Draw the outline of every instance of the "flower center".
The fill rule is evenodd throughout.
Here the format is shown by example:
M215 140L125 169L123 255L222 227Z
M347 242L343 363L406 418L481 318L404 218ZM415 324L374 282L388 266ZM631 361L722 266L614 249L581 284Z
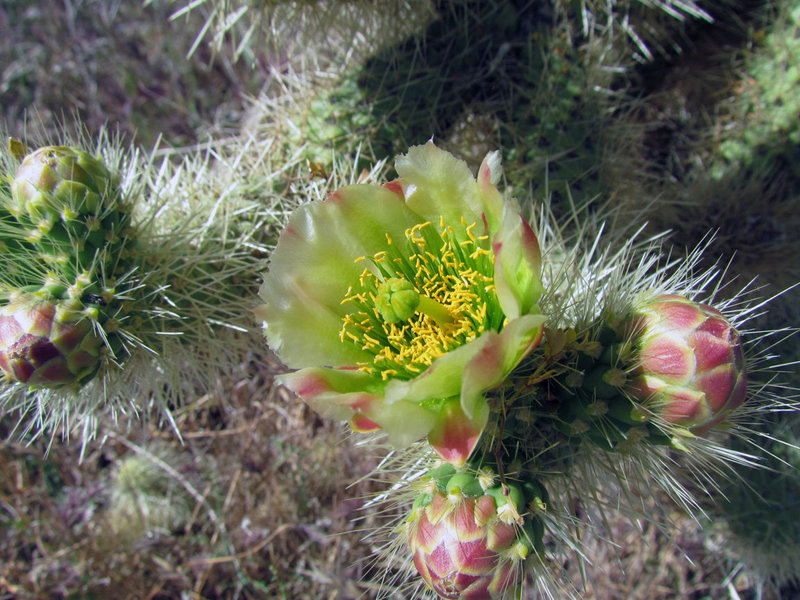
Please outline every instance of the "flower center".
M476 222L468 226L464 221L456 228L447 226L441 218L438 231L430 222L422 223L406 230L404 243L398 244L387 235L387 248L370 257L360 257L355 261L367 263L356 287L349 287L342 302L354 308L344 318L339 338L345 343L355 343L373 356L371 362L358 363L359 368L371 374L380 374L384 380L390 378L411 379L427 369L435 359L473 340L487 330L500 330L505 319L496 297L493 278L494 266L488 236L475 236Z

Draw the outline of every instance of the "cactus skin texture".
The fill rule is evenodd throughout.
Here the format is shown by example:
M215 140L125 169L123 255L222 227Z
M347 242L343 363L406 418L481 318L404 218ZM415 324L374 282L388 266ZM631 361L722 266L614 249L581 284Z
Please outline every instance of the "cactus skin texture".
M636 400L668 422L688 427L693 433L702 434L721 422L734 409L744 402L746 394L746 375L742 343L738 333L727 319L715 308L675 295L662 295L638 308L632 322L639 349L638 362L630 386L626 389Z
M92 321L81 314L69 309L70 301L54 301L38 300L31 294L24 294L0 309L0 366L7 381L24 383L33 387L37 386L55 388L84 383L92 378L100 368L103 351L102 339L94 335Z

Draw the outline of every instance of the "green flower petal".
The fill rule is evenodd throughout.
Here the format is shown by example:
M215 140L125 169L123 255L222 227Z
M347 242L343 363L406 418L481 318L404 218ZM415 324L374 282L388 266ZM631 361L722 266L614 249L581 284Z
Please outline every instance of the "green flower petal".
M278 383L287 387L302 398L324 417L339 420L350 420L360 414L381 427L387 434L392 445L404 447L428 434L436 424L437 415L419 404L402 399L394 402L387 402L382 393L382 382L360 370L311 367L275 378Z
M444 217L445 222L453 226L460 224L462 217L468 224L481 221L484 211L477 182L465 162L442 150L430 140L427 144L410 148L407 154L399 156L395 162L395 167L402 180L408 206L426 220L438 224L440 217Z
M492 243L495 256L495 287L500 305L507 318L513 320L524 314L539 312L537 302L543 291L543 287L540 276L541 270L541 254L537 238L530 226L521 215L515 205L509 202L506 207L501 228L493 238Z
M424 437L433 429L437 421L437 415L418 404L402 400L394 403L383 402L375 406L375 410L370 413L365 413L373 421L382 427L387 434L389 443L398 448L403 448Z
M463 411L471 420L485 424L488 408L484 395L488 391L502 383L525 356L540 343L543 333L543 326L546 319L543 315L525 315L509 323L499 334L491 332L481 336L485 341L480 351L468 364L463 375L460 400Z
M352 369L335 369L320 367L311 367L278 376L275 382L285 386L302 398L323 416L337 420L347 420L356 412L364 413L372 403L382 401L382 391L380 382L363 371Z
M394 402L401 400L407 400L413 402L421 402L432 399L440 399L460 396L464 371L470 362L482 349L494 332L490 332L436 359L426 371L413 379L404 381L400 380L391 380L386 388L387 401Z
M264 303L256 309L257 316L264 322L268 343L287 365L297 368L318 365L345 366L370 357L355 345L340 343L339 334L346 308L340 304L350 285L357 280L365 265L354 263L360 256L371 256L386 247L388 235L403 240L405 229L419 222L419 217L406 207L402 197L382 187L364 184L342 188L324 201L317 201L301 207L294 212L273 253L270 266L260 290L260 295Z

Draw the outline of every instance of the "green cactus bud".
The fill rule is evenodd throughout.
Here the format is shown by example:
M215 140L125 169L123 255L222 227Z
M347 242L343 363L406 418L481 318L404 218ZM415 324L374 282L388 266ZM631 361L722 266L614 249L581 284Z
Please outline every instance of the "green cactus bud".
M522 490L519 486L512 484L502 486L498 486L493 488L487 489L485 493L495 499L497 510L502 519L506 519L510 522L516 521L526 509L526 500Z
M114 193L118 182L101 161L78 149L62 146L50 146L41 148L26 156L22 161L12 184L12 195L15 201L8 209L15 215L26 214L34 223L46 219L54 222L63 218L68 221L72 215L97 213L98 209L108 204L108 195Z
M445 489L448 495L481 496L484 492L477 478L473 475L469 473L457 473L450 477Z
M117 178L100 159L78 149L64 146L47 146L30 153L22 160L12 181L6 208L16 219L25 234L24 239L32 245L40 260L55 267L67 275L73 275L72 269L85 270L97 264L97 258L115 266L130 231L130 210L122 201Z
M447 462L445 462L440 465L429 470L427 476L435 481L439 490L443 492L446 490L447 483L449 480L456 472L455 466Z

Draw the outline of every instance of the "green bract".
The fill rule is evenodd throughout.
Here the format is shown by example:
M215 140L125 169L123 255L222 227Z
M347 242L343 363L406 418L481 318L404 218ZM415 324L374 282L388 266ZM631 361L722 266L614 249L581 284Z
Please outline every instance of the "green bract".
M543 320L536 303L541 293L539 241L513 201L504 201L494 184L500 175L496 152L486 157L475 179L466 164L429 142L396 159L396 169L401 178L383 186L362 184L342 188L325 199L302 206L293 214L276 247L260 293L264 303L257 310L270 345L287 365L298 370L279 380L327 416L348 419L356 430L384 429L395 445L405 445L425 435L443 459L462 464L473 450L488 418L486 392L500 384L541 339Z

